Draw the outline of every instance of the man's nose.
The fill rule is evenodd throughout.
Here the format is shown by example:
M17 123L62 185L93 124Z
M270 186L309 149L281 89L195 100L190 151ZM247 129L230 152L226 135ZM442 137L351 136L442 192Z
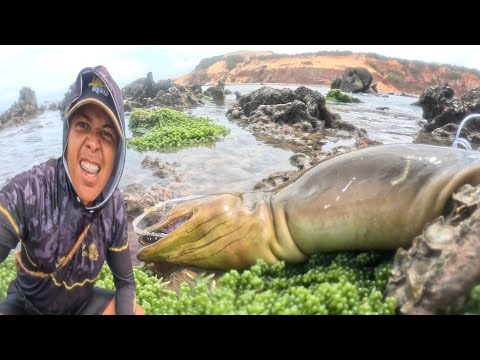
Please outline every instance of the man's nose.
M101 147L101 143L100 132L95 129L92 129L88 135L87 137L86 144L87 148L88 148L93 151L95 151Z

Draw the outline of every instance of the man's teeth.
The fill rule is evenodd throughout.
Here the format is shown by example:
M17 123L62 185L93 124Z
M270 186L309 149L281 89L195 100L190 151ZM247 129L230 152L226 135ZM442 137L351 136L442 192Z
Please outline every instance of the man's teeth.
M98 173L100 169L100 167L96 165L85 162L81 162L80 164L81 168L91 173Z

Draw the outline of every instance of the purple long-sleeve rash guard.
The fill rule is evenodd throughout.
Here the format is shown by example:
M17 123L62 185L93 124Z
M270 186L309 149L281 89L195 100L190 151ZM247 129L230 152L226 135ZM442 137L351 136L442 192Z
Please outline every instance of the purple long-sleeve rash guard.
M91 213L75 202L69 194L68 185L61 159L56 160L52 159L12 179L0 192L0 261L21 241L21 261L26 269L19 267L16 280L17 285L28 300L41 312L47 314L68 314L73 312L85 302L90 295L96 279L106 259L113 274L116 291L116 314L133 314L135 294L135 286L128 241L128 227L124 202L120 191L116 190L101 211ZM85 236L69 262L64 266L58 269L61 259L68 254L88 226ZM39 273L48 274L48 276L35 276Z

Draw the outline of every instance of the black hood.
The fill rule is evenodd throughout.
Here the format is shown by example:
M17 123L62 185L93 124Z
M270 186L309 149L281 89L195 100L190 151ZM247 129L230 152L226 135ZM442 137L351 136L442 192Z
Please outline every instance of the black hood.
M125 119L123 105L123 97L120 89L105 67L100 65L93 68L87 67L80 71L75 82L71 88L71 92L62 118L63 122L63 165L65 169L68 180L68 191L71 192L74 200L79 206L83 206L77 196L68 170L68 166L66 156L66 149L68 140L69 128L69 119L66 117L70 110L74 108L76 104L83 100L85 94L86 84L94 75L102 80L109 93L109 101L108 106L116 117L119 128L121 132L116 151L115 164L110 178L106 186L103 191L91 207L84 207L90 212L95 212L102 209L111 197L117 187L121 177L124 167L126 151L125 124Z

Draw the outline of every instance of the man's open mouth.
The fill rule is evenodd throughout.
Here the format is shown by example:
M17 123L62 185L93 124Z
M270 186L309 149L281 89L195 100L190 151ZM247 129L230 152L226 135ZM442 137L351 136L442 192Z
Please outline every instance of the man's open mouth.
M100 166L97 164L93 163L83 160L84 161L80 161L80 167L84 170L91 174L96 174L100 172Z

